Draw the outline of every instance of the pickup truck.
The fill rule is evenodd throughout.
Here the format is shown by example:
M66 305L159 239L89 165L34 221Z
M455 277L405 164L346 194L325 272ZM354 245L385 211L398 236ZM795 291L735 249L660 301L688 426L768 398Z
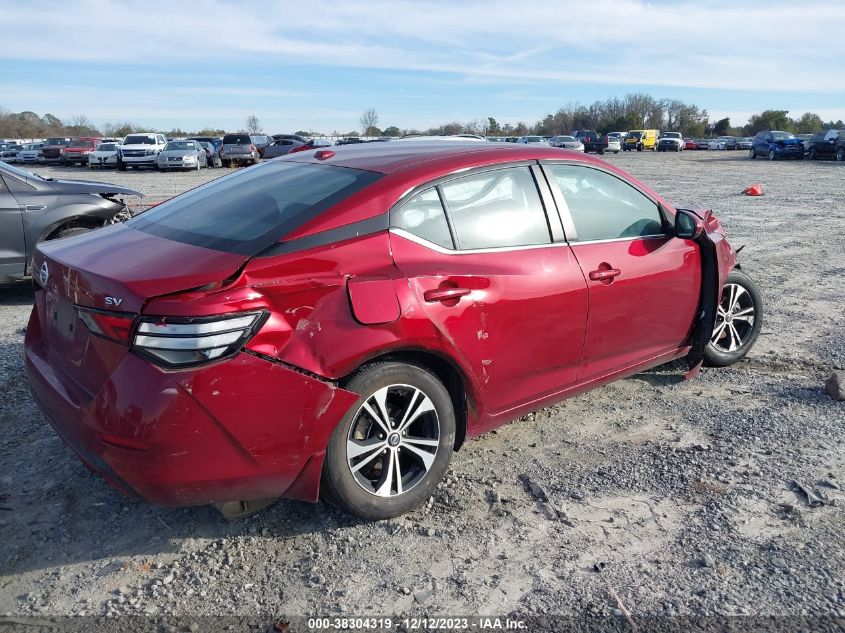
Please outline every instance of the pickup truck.
M159 133L147 132L149 133L137 133L126 136L123 141L118 147L117 161L119 170L124 171L130 167L147 167L156 168L158 155L167 143L165 136Z
M685 142L681 133L679 132L665 132L658 140L657 147L657 151L661 152L664 151L670 151L679 152L685 149Z
M99 138L84 137L72 141L64 150L62 154L62 161L63 165L68 166L77 163L85 167L88 163L88 156L97 146L103 140Z
M61 162L63 158L63 152L72 141L71 137L51 137L46 139L41 150L41 154L43 162L48 163L52 162L57 163Z
M588 153L592 152L600 154L604 154L608 147L608 140L606 135L600 135L596 130L579 130L574 133L574 135L584 146L584 152Z

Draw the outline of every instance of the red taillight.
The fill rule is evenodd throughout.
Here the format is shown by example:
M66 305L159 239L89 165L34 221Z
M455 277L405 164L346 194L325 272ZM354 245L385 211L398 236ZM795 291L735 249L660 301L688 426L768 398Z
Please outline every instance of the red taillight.
M123 344L128 346L130 333L134 319L134 315L129 315L79 308L78 311L79 317L91 333L97 336Z
M335 156L335 152L330 150L320 150L314 153L314 157L319 160L326 160L331 158Z

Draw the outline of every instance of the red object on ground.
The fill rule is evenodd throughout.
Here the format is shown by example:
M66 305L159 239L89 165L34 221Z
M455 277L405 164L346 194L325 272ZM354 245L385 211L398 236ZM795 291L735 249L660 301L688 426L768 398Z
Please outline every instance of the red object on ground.
M743 194L750 196L762 196L763 194L762 190L762 186L759 182L744 189Z

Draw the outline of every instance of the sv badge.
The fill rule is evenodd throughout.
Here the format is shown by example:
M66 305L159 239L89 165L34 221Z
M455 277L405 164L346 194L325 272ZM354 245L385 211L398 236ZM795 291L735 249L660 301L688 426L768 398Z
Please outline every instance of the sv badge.
M110 306L118 307L123 303L123 298L115 298L117 297L105 296L105 305Z

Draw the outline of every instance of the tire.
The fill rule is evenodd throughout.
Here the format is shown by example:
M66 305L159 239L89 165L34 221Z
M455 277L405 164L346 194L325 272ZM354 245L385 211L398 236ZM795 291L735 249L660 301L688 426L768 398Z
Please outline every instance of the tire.
M121 161L119 161L118 164L118 170L121 171L126 171L127 168L125 163Z
M723 297L717 312L716 323L711 341L706 345L704 353L704 363L709 366L723 367L731 365L742 359L754 345L761 329L763 314L763 307L761 295L754 281L741 270L735 269L728 275L723 288Z
M752 147L749 151L749 158L753 160L754 159L757 157L755 149Z
M637 151L640 152L643 150L642 146L637 145L639 146L637 146Z
M321 482L321 492L324 499L355 515L370 520L386 519L408 512L422 503L431 495L446 471L454 448L456 424L452 401L447 390L437 377L420 366L395 362L384 362L367 366L354 375L344 388L363 396L336 427L327 446ZM419 414L413 414L408 429L413 429L413 438L437 444L408 443L399 425L409 409L419 413L425 405L432 407ZM348 458L350 448L360 449L359 455ZM399 480L395 475L394 465L399 465L398 472L406 471ZM376 419L383 410L386 414L387 421ZM362 449L364 443L371 443L369 449ZM379 407L379 395L385 407ZM400 481L404 490L399 492Z
M808 155L809 159L813 160L817 160L818 156L817 155L816 148L811 148Z
M837 149L835 156L835 160L839 162L841 162L845 161L845 147L841 147Z
M777 156L774 150L769 150L768 155L768 160L772 161L776 161L777 160Z

